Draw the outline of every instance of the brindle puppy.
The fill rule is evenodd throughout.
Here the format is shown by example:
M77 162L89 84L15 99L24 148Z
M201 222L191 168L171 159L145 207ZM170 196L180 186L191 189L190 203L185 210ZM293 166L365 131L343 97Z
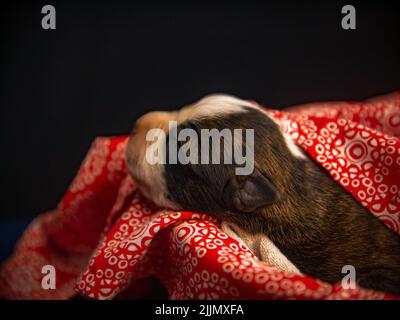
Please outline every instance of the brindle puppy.
M223 95L205 97L195 104L175 112L152 112L139 119L128 143L127 152L128 170L137 181L143 193L160 206L204 212L214 215L219 219L229 221L252 233L262 233L269 237L282 252L304 273L330 283L339 282L343 276L341 272L344 265L353 265L356 270L356 281L360 286L400 295L400 237L388 228L361 205L343 188L333 180L325 170L303 154L290 138L282 133L279 127L267 113L250 102ZM144 137L150 128L161 128L168 134L168 124L170 120L178 121L178 131L188 127L199 133L201 129L254 129L254 172L246 176L235 175L235 164L162 164L150 165L145 158L146 148L149 144Z

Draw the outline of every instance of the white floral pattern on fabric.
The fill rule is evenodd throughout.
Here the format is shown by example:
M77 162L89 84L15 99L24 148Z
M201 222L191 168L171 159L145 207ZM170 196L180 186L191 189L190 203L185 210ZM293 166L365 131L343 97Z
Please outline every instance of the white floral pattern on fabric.
M257 259L243 242L230 237L221 231L219 222L209 216L192 212L173 212L158 208L136 191L136 185L126 173L124 157L127 137L98 138L94 143L75 179L55 211L41 215L33 221L17 244L14 254L0 268L0 297L17 299L64 299L74 295L74 284L79 294L96 299L112 299L129 287L134 289L135 297L139 297L147 278L153 274L163 283L172 299L393 299L390 295L359 288L348 290L342 288L340 284L330 285L307 276L281 271ZM330 175L388 227L400 233L400 91L390 95L372 99L362 103L335 102L296 106L285 112L271 111L282 127L310 156L328 171ZM55 265L57 272L57 290L42 290L41 285L41 267L45 264Z

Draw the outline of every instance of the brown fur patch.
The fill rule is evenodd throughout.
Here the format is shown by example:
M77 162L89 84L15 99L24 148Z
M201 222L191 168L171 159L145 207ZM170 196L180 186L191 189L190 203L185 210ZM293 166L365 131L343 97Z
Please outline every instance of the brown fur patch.
M267 177L271 180L281 195L277 202L249 213L238 212L228 207L222 200L222 195L226 181L234 174L234 165L213 164L165 165L165 172L168 192L170 199L185 209L207 212L221 219L233 222L252 233L262 232L267 235L284 254L304 273L331 283L340 281L344 275L341 273L343 265L351 265L355 267L357 281L361 286L400 295L400 237L384 225L329 176L327 172L310 159L300 159L293 156L288 149L278 126L259 111L250 109L244 114L232 114L221 117L199 119L182 123L178 129L189 127L196 130L215 128L221 130L225 128L255 128L255 166Z

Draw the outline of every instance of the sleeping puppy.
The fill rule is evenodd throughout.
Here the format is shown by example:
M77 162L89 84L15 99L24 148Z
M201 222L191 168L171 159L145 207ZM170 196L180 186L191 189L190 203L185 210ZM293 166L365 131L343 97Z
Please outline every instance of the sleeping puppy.
M227 221L252 234L262 233L272 240L282 253L304 273L330 283L335 283L343 279L342 268L346 265L354 265L356 272L356 282L363 287L400 295L400 237L388 228L361 205L343 188L332 179L325 170L306 156L280 128L268 113L253 103L224 95L212 95L175 112L150 112L137 120L127 145L127 161L128 171L137 182L143 194L160 206L208 213L223 221ZM237 163L219 164L195 162L172 164L169 150L171 137L170 124L174 120L177 125L176 130L192 129L199 134L204 129L254 129L254 166L252 171L245 175L237 175ZM155 143L164 143L165 162L149 163L146 150ZM148 141L148 131L156 128L165 133L165 137L159 136L158 142ZM231 148L245 150L247 139L239 145L235 142ZM178 150L191 141L178 141ZM218 152L223 153L223 146Z

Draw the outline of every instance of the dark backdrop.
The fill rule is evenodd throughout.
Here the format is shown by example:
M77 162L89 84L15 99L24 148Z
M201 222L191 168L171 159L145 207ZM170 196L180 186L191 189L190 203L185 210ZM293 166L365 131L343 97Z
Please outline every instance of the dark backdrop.
M208 93L223 92L257 100L266 105L279 108L308 101L340 99L358 99L400 89L400 32L399 6L394 3L378 1L351 2L357 8L357 31L347 31L340 29L341 9L345 2L320 2L220 3L201 2L147 3L109 2L111 3L40 1L35 3L1 4L1 91L0 95L1 121L1 201L0 216L8 218L32 217L42 211L55 207L77 170L93 138L100 135L114 135L127 133L136 116L155 108L170 109L195 100ZM41 29L41 6L52 3L57 9L57 30L47 31Z

